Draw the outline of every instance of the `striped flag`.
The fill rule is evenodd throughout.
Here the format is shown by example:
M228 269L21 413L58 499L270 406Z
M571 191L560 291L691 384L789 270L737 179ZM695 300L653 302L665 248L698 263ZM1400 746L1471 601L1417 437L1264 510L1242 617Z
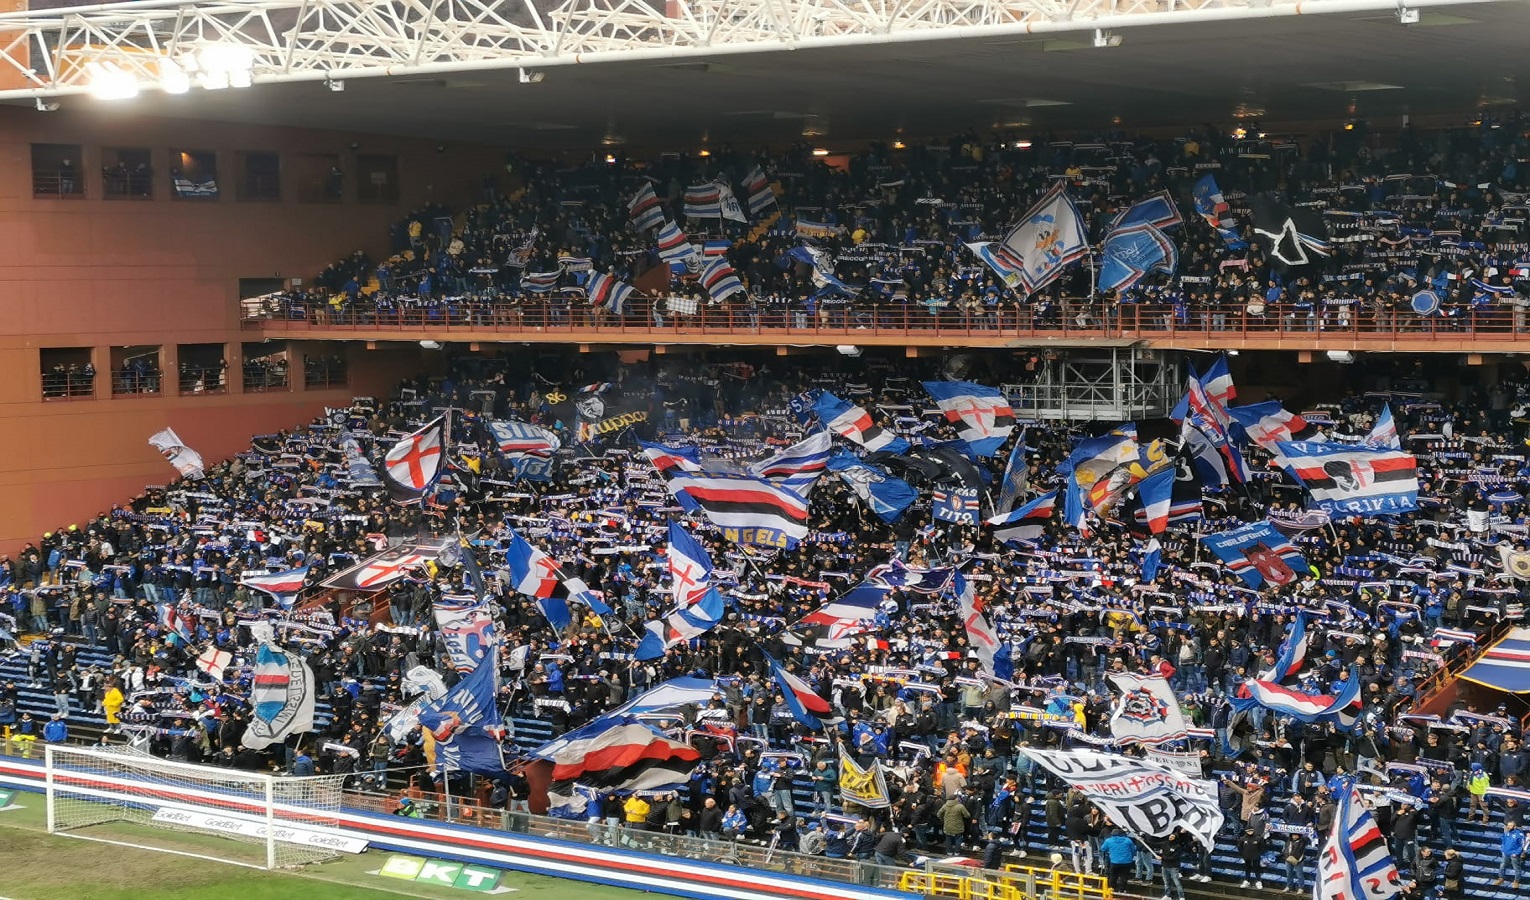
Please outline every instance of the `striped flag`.
M672 447L662 444L639 441L645 455L660 473L667 476L681 472L700 472L702 468L699 462L698 451L693 447Z
M886 586L863 582L839 597L825 604L794 623L780 638L788 646L813 646L822 649L848 648L857 642L855 637L873 629L882 604L891 590Z
M819 431L765 460L752 464L749 469L750 473L773 481L782 486L803 494L809 491L826 469L831 449L832 435L827 431Z
M1287 470L1307 488L1316 507L1334 516L1355 516L1388 515L1414 511L1417 507L1418 483L1416 458L1410 454L1396 450L1313 442L1278 442L1277 447Z
M666 558L668 571L674 591L675 604L683 608L701 597L709 589L713 565L707 552L695 538L675 521L669 524L669 544Z
M959 427L958 436L970 444L976 456L991 456L1013 432L1015 419L1010 402L999 389L964 381L924 382L924 386L950 423Z
M714 258L704 266L701 276L701 281L713 302L720 302L735 293L743 292L745 288L724 255Z
M168 638L174 638L180 642L182 646L189 646L192 640L192 634L191 623L171 604L167 603L160 607L159 623L165 632Z
M634 659L645 661L662 657L671 648L681 643L699 637L720 623L726 611L726 604L715 588L707 588L696 602L678 607L662 618L647 622L641 639L634 651Z
M668 476L667 487L682 505L702 512L711 523L721 529L726 539L738 543L790 548L806 537L808 532L808 501L797 493L755 476L714 474L703 472L678 472Z
M1138 494L1149 531L1153 534L1162 534L1168 527L1174 482L1178 470L1171 466L1147 477L1138 484Z
M588 298L592 306L602 308L619 316L624 314L627 300L635 293L635 288L607 274L598 272L592 274L587 284Z
M773 677L793 717L812 730L821 730L824 726L824 720L832 711L829 703L817 694L807 682L789 672L773 657L767 654L766 658L770 665Z
M1400 436L1389 404L1387 404L1363 443L1364 446L1381 449L1387 449L1397 451L1401 450Z
M533 293L548 293L554 291L557 287L562 274L561 270L534 273L529 271L523 275L520 284L523 290Z
M540 458L550 458L561 446L561 440L554 432L520 421L489 421L488 427L500 454L507 458L535 457Z
M303 587L309 569L307 566L264 575L242 577L239 583L247 587L269 594L284 608L290 608Z
M1007 513L989 518L986 523L995 527L994 537L1004 543L1028 542L1039 540L1044 533L1046 524L1053 517L1057 499L1057 492L1053 490Z
M675 223L665 222L659 230L657 237L658 252L661 259L671 264L688 268L698 264L700 257L696 247L690 241L686 234L680 230Z
M690 186L685 190L683 213L687 218L723 218L723 213L721 193L719 185L712 183Z
M1273 453L1276 443L1286 441L1320 441L1324 440L1317 427L1309 423L1301 416L1285 410L1279 401L1272 400L1250 405L1226 408L1226 412L1234 423L1241 428L1251 442Z
M511 576L511 584L516 591L536 599L541 610L556 630L561 631L567 628L573 619L567 601L571 599L582 601L599 615L605 616L611 613L611 608L593 594L585 582L580 579L566 577L557 562L544 552L528 543L518 533L512 532L510 545L506 551L506 560Z
M630 219L636 228L640 230L659 229L665 224L665 218L662 208L651 183L645 183L627 204Z
M1352 785L1346 785L1340 796L1331 831L1317 860L1313 900L1388 900L1404 893L1404 885L1388 848L1387 840Z
M444 416L440 416L395 444L385 454L383 475L386 487L395 502L406 504L418 503L426 492L436 483L442 472L447 440Z
M744 179L742 183L745 192L746 202L750 215L759 216L767 206L776 204L776 196L760 166L756 165Z
M829 430L846 438L872 452L884 450L895 453L905 453L911 448L906 440L874 424L869 414L862 408L839 398L831 393L825 391L818 394L813 403L814 412Z

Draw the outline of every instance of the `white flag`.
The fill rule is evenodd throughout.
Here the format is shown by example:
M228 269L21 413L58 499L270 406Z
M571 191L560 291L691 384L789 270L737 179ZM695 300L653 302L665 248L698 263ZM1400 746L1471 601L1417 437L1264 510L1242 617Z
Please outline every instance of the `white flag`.
M1137 743L1153 745L1185 738L1188 732L1188 726L1176 697L1166 679L1160 676L1145 677L1127 673L1110 673L1109 678L1122 695L1117 699L1110 721L1112 735L1118 743Z
M1116 825L1141 838L1164 838L1180 827L1210 850L1224 821L1215 786L1160 764L1087 749L1056 751L1021 748L1023 753L1080 792L1093 803Z
M724 181L715 182L719 192L719 201L723 218L745 223L747 222L747 218L730 185Z
M191 480L197 480L204 477L204 463L202 457L195 451L185 446L174 430L168 427L148 438L148 442L162 453L184 478Z

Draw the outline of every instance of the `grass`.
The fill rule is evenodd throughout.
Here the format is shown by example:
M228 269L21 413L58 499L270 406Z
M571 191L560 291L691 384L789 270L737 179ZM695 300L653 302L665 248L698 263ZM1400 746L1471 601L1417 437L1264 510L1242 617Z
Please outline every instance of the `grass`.
M370 874L381 866L387 853L374 851L278 873L89 840L45 834L41 796L22 794L16 800L26 808L0 812L0 857L5 863L0 890L7 900L287 900L392 900L403 897L467 900L474 893L441 887L386 879ZM250 862L264 855L260 847L208 834L180 833L122 822L82 829L79 835ZM645 892L506 871L500 885L516 890L511 900L632 900Z

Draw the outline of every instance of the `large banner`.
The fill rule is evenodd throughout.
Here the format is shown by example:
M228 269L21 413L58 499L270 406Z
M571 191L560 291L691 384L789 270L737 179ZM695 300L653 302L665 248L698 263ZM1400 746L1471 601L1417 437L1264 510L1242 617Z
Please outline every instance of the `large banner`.
M1021 748L1022 752L1079 791L1092 802L1115 824L1142 838L1165 838L1179 826L1209 849L1224 822L1214 786L1164 765L1087 749L1056 751Z
M416 570L424 570L427 564L438 559L451 548L451 552L455 552L455 542L443 538L404 543L368 558L354 566L336 574L322 584L322 588L367 592L379 591Z
M271 644L261 644L254 667L254 684L250 696L252 711L251 720L241 740L243 746L257 751L292 736L313 730L315 705L315 686L313 673L304 659Z
M1111 733L1118 743L1137 743L1154 745L1185 738L1188 732L1188 725L1177 699L1167 680L1160 676L1145 677L1127 673L1111 673L1108 677L1121 694L1117 701L1110 720Z
M487 655L496 638L492 614L487 603L479 601L473 596L444 595L433 603L433 611L438 630L453 665L459 672L466 673L475 670Z
M861 768L853 758L841 748L839 785L842 802L872 809L889 808L890 800L880 761L873 761L871 768Z

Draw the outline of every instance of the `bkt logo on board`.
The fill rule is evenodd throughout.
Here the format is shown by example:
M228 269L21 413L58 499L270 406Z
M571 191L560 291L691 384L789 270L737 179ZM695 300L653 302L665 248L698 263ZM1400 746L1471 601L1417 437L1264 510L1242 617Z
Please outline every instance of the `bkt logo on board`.
M491 892L498 887L501 871L494 869L455 862L400 855L390 855L377 874L381 876L478 892Z

